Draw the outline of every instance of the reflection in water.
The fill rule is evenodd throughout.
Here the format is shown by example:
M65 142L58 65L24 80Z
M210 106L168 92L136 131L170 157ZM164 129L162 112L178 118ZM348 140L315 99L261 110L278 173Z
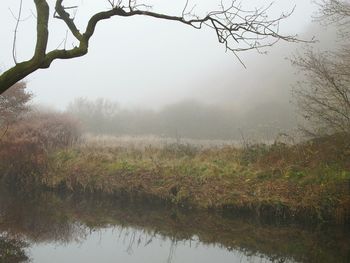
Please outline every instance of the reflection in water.
M343 228L327 227L302 227L294 225L283 225L269 224L243 218L232 218L222 217L214 213L183 211L174 208L157 205L135 203L103 197L63 195L46 192L28 194L18 193L10 193L1 189L0 196L0 231L8 237L26 241L30 247L26 251L33 262L150 262L168 263L185 262L345 262L350 261L350 236L348 231ZM10 262L22 262L19 260Z
M18 240L14 238L8 237L7 233L1 233L0 236L0 262L14 263L19 262L27 261L27 257L25 253L24 249L27 245L26 243L20 240Z

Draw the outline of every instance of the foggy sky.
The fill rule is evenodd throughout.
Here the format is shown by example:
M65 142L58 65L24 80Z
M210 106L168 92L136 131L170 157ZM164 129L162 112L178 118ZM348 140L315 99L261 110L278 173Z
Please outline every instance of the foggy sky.
M63 109L75 97L85 97L91 99L101 97L120 102L124 107L154 108L185 99L192 98L209 103L219 103L239 108L254 101L264 101L276 96L287 97L290 87L288 79L293 75L286 57L297 48L297 44L279 44L271 48L269 55L260 55L253 51L239 54L248 68L244 69L233 55L225 52L224 47L218 43L213 30L197 30L179 23L143 17L132 17L130 18L113 18L99 24L90 44L89 52L85 57L62 61L55 61L49 69L38 71L27 78L28 86L34 93L36 102ZM282 29L285 34L301 34L308 29L315 7L310 1L300 0L278 0L271 11L272 15L277 15L281 12L289 12L296 4L296 9L292 16L283 22ZM2 0L2 6L0 10L1 36L8 36L0 40L0 69L4 70L13 65L11 50L13 33L16 22L9 9L17 13L19 1ZM32 1L25 1L21 18L28 18L20 24L18 32L17 53L19 61L31 57L35 43L35 20L32 15L34 9ZM83 0L79 1L64 1L69 5L80 4L76 21L84 30L89 14L108 8L106 0ZM56 48L65 37L66 30L62 22L51 18L49 48ZM154 10L179 15L185 1L158 0L149 2L153 4ZM211 0L197 1L197 13L204 13L216 7L219 1ZM270 1L252 1L244 0L243 4L265 5ZM74 41L72 37L68 37L67 47L71 46ZM51 0L51 9L55 1Z

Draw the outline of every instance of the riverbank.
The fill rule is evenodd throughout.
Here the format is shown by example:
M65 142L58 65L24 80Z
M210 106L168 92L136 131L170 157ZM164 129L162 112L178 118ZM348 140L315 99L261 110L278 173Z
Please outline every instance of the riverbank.
M34 139L27 142L23 140L7 140L4 144L0 166L3 180L20 185L25 188L45 187L50 189L76 192L99 193L111 195L122 195L132 199L145 198L157 202L163 202L190 209L211 210L238 213L253 214L258 216L307 222L334 222L339 224L350 223L350 141L347 136L339 135L309 141L294 145L288 145L283 143L246 145L240 149L234 146L216 146L204 147L178 142L155 147L151 145L142 147L125 146L89 144L65 143L65 147L52 147L50 138L43 140L49 142L51 148L45 148Z
M240 212L291 220L315 221L319 222L328 221L340 223L349 223L350 205L350 174L349 141L344 137L329 137L292 146L283 144L263 145L254 145L243 149L239 149L231 146L203 149L186 144L171 144L161 148L147 147L143 149L110 147L84 146L57 151L50 155L47 167L40 179L44 186L54 189L62 189L80 192L100 192L109 194L126 195L132 198L148 198L192 209L212 209L220 211Z

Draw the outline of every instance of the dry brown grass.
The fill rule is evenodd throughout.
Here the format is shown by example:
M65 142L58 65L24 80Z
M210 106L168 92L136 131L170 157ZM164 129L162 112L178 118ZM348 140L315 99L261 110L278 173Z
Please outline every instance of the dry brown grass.
M148 196L179 205L201 208L248 210L260 214L269 214L280 217L308 217L314 220L347 220L349 211L347 207L350 199L349 190L350 173L347 169L349 158L342 155L347 149L345 142L339 143L342 147L336 147L325 139L328 143L311 142L300 145L289 146L284 144L257 145L242 149L231 146L201 148L187 144L168 144L164 146L132 147L104 147L90 145L58 152L50 161L50 169L46 175L44 184L53 188L65 188L73 191L102 192L113 194L126 194L131 196ZM327 160L319 157L320 150L333 154ZM338 155L330 149L336 149ZM300 151L304 151L304 155L300 155Z
M183 206L220 210L224 209L247 210L254 213L283 217L308 217L314 220L349 220L349 187L350 183L349 156L349 141L346 137L338 136L305 142L294 145L288 145L283 143L247 145L237 147L224 141L216 142L184 140L170 141L164 138L122 137L85 137L80 144L71 146L78 139L75 121L67 121L63 116L52 120L32 121L19 125L2 145L0 153L1 171L17 181L34 178L36 182L55 189L67 189L71 191L100 192L111 194L125 194L131 197L146 196Z
M214 147L218 147L233 146L239 147L242 143L236 140L205 140L197 139L175 138L161 137L152 135L146 136L122 136L100 135L84 134L82 138L83 143L80 145L88 147L109 147L113 148L118 147L136 149L142 150L149 147L160 149L168 146L174 144L181 144L190 145L201 148L206 149Z

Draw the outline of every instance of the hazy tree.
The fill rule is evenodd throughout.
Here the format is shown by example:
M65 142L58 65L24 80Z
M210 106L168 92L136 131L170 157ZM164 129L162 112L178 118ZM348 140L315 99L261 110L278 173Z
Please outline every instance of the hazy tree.
M319 52L309 48L302 54L295 57L292 61L294 65L298 67L305 76L304 80L299 82L294 91L295 98L303 116L312 127L305 130L316 135L320 135L341 132L350 132L350 49L349 42L345 36L349 35L350 29L345 25L349 25L350 17L350 2L335 0L328 0L320 3L321 9L319 18L323 22L336 24L340 33L340 40L344 42L342 46L339 50L333 51Z
M90 18L84 31L78 28L75 22L75 12L78 6L65 6L62 0L56 0L54 8L54 18L62 20L72 34L77 39L78 44L70 49L61 49L47 50L49 35L49 27L50 5L48 1L44 0L33 0L36 10L37 27L36 40L36 45L33 57L27 61L17 62L14 54L15 65L0 75L0 93L2 93L14 84L39 69L48 68L55 59L69 59L82 56L88 53L89 42L95 31L97 24L101 21L116 16L122 17L145 16L166 20L176 21L189 26L199 29L205 26L214 30L219 42L224 44L227 50L234 52L255 49L259 50L263 47L270 46L280 39L288 41L295 41L296 39L290 36L283 36L279 34L279 22L290 14L283 14L279 17L271 19L267 16L267 11L270 7L251 10L244 10L235 0L226 5L222 0L221 8L210 12L206 15L202 17L195 15L189 6L187 1L181 13L177 16L159 13L151 11L150 7L143 3L140 3L135 0L108 0L110 6L109 10L96 13Z
M93 101L89 101L88 99L84 98L78 98L71 102L68 106L67 111L81 117L82 118L97 118L108 119L114 116L118 113L120 109L119 104L102 98L99 98Z
M32 98L32 94L26 91L26 84L23 82L18 82L17 84L13 85L10 89L6 90L3 94L0 94L0 126L3 131L2 133L5 134L10 124L15 121L18 117L29 109L28 104L27 106L28 101Z
M218 105L207 104L192 100L187 100L167 105L162 108L155 110L141 108L135 109L124 109L118 106L118 104L104 99L89 100L80 98L73 101L66 110L81 122L85 132L94 134L117 135L151 135L178 138L207 139L240 139L242 131L245 135L259 139L274 139L279 132L289 130L295 125L293 116L288 105L270 102L253 108L245 113L238 113L230 107L225 107Z
M115 120L120 110L118 103L112 102L105 99L101 98L91 101L85 98L78 98L71 102L68 107L66 111L70 114L78 118L82 123L85 129L91 132L100 133L115 130L115 126L120 125Z

